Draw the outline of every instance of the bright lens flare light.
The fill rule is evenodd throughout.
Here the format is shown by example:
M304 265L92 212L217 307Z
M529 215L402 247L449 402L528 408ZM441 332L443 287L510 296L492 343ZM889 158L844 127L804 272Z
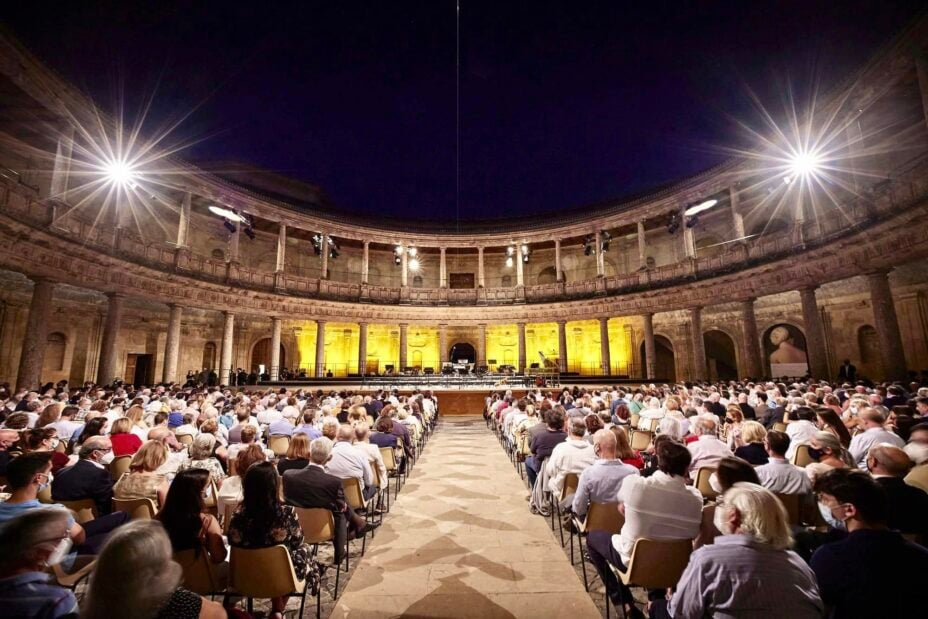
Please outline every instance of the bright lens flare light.
M789 169L791 176L797 177L800 176L804 177L817 174L821 169L822 165L822 161L820 156L813 152L798 152L792 158Z
M111 184L123 187L134 187L136 183L137 174L133 167L127 162L123 160L112 160L105 163L103 167L104 173Z
M410 271L418 271L420 267L420 263L418 259L419 258L412 258L409 262L408 266Z

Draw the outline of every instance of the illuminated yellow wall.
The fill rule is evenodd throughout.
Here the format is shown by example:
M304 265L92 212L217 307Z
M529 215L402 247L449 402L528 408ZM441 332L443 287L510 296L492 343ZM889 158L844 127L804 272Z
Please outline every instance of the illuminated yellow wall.
M526 362L530 367L532 363L538 363L540 368L544 366L538 351L543 353L547 359L553 361L559 358L558 328L556 323L535 323L526 325Z
M358 373L359 329L358 324L350 323L327 323L325 327L325 371L331 370L334 376L345 376L349 373Z
M306 370L308 374L312 375L315 362L315 357L317 329L316 323L312 321L308 321L301 324L295 334L297 343L299 368Z
M368 326L367 349L367 372L386 373L386 365L399 366L399 327L395 325L380 325L372 324Z
M634 374L634 369L629 366L633 361L633 345L631 325L627 324L621 319L610 319L608 328L609 332L609 338L610 362L612 374L626 375L630 376Z
M487 327L486 334L486 353L488 362L495 359L496 364L490 364L490 371L495 370L498 365L518 365L518 327L514 324L509 325L492 325Z
M432 367L437 374L440 370L439 337L437 328L415 326L411 325L407 328L407 366L423 368Z
M598 320L567 322L566 327L568 362L568 371L575 372L586 375L594 374L601 374L601 357L600 328Z

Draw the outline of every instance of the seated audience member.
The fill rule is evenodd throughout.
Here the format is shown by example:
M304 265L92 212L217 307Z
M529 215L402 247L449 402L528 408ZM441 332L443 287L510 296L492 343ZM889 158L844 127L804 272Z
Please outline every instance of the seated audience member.
M752 421L748 420L743 422L741 429L741 446L734 450L734 456L742 459L753 465L761 465L768 463L768 457L764 442L766 434L766 430L763 425L756 421Z
M760 485L755 468L746 461L736 457L720 459L717 470L710 476L709 484L720 496L739 482L745 482ZM721 533L716 527L714 521L715 510L720 501L708 502L703 508L699 538L695 541L695 548L710 543Z
M314 426L316 410L314 409L304 411L302 418L302 424L294 428L294 433L302 433L306 434L310 441L322 436L321 432Z
M109 471L103 462L107 454L111 453L110 439L104 436L95 436L86 440L80 449L78 462L61 470L55 476L51 486L52 498L57 501L76 501L90 499L94 501L98 515L109 514L112 510L113 487L114 483Z
M326 472L325 466L331 458L332 442L324 436L310 442L310 464L304 469L287 471L283 476L283 489L286 503L297 507L330 509L334 515L336 527L335 554L335 562L342 560L347 536L350 530L356 537L376 528L377 524L366 523L365 518L355 514L347 504L342 483L339 478Z
M904 534L912 534L925 537L928 533L928 493L916 487L908 485L904 480L912 465L911 461L905 452L900 448L884 444L872 446L868 454L868 467L873 477L886 493L887 499L887 523L890 528Z
M297 578L301 580L307 577L311 569L317 570L310 555L310 547L304 544L304 536L294 507L280 502L281 478L271 462L260 462L250 467L245 475L243 485L244 492L241 505L233 514L228 532L229 541L232 546L246 549L263 548L282 544L287 547ZM278 597L272 599L272 608L275 615L283 618L287 597Z
M242 442L231 444L227 449L227 457L231 460L236 459L239 452L253 445L262 450L265 454L265 459L269 460L275 457L272 451L265 448L257 439L259 430L253 426L249 425L242 429L240 436Z
M132 421L127 417L122 417L115 420L112 425L110 433L110 438L112 445L113 457L130 456L135 454L141 446L143 442L136 434L132 433Z
M213 455L216 448L216 437L208 433L201 433L194 440L190 447L190 454L188 462L182 468L182 470L195 469L202 469L207 471L210 475L211 479L219 489L226 477L221 462Z
M349 424L340 424L337 431L336 440L331 452L331 456L325 468L326 472L343 480L350 479L357 479L363 496L365 500L370 498L376 493L377 488L373 486L373 475L367 455L364 451L355 448L353 444L354 436L354 430Z
M267 460L265 452L258 445L252 444L244 449L240 450L234 462L234 474L227 477L220 488L217 506L220 514L225 514L229 506L238 505L242 499L242 483L244 475L253 464Z
M821 431L825 431L834 434L842 446L846 449L849 447L851 439L850 433L837 412L829 407L816 410L817 424ZM829 396L831 399L835 396Z
M186 446L178 441L174 433L164 426L159 426L150 430L148 438L149 442L160 442L166 449L166 461L159 467L158 472L167 475L173 475L188 461L188 454Z
M713 544L695 550L668 603L660 599L653 603L650 617L716 617L777 616L812 619L821 617L824 609L813 572L800 557L789 549L792 541L788 516L783 506L771 492L755 484L740 482L726 492L715 511L714 521L722 534Z
M174 430L175 436L181 436L185 435L193 437L197 436L199 432L195 424L197 417L194 413L184 413L182 418L183 420L183 424L179 426Z
M725 425L727 433L726 442L730 450L734 451L737 448L743 445L742 438L742 426L744 422L744 416L741 408L735 403L729 403L726 408Z
M616 458L616 434L609 430L600 430L593 435L593 449L596 456L594 463L580 474L578 487L572 501L572 512L580 516L585 516L590 503L612 503L616 501L623 482L629 475L638 475L638 469Z
M797 419L787 424L786 433L790 440L789 449L785 455L787 460L791 460L798 446L802 444L809 444L810 440L819 430L815 423L817 418L814 412L809 407L801 406L795 410L791 416L795 415Z
M11 496L0 504L0 525L23 513L48 507L64 508L59 504L42 505L37 498L39 493L50 485L53 479L49 452L37 452L20 456L8 466L8 482L6 490ZM111 531L128 521L128 514L121 512L100 516L81 525L67 511L69 536L79 554L97 554Z
M810 441L808 452L813 461L804 467L805 472L813 483L817 476L834 468L856 468L848 452L842 445L839 438L833 432L820 431L814 435Z
M259 427L257 420L251 414L248 408L244 407L236 408L236 417L237 423L230 428L228 432L228 440L230 444L234 444L242 442L241 433L244 428L249 426L253 427L257 430Z
M555 446L546 462L548 481L548 488L553 494L556 500L561 494L564 480L567 474L580 474L592 465L596 457L592 444L586 441L584 437L587 431L587 423L583 417L575 417L570 419L568 423L569 433L566 439ZM566 504L570 504L574 496L570 495L565 498Z
M64 509L35 509L21 514L7 522L0 530L0 592L0 614L7 617L55 619L66 617L77 617L78 608L75 596L69 589L54 584L47 568L61 563L70 547L70 539L68 525L70 514Z
M663 440L656 444L658 471L649 477L631 476L624 480L617 498L625 517L625 522L619 535L597 530L588 533L588 549L590 558L607 587L615 607L623 607L629 615L641 617L641 612L634 605L630 589L619 581L605 563L609 562L624 572L636 540L642 538L657 540L694 539L699 534L703 500L699 491L686 485L685 476L691 462L691 453L682 445L670 440Z
M211 489L209 473L202 469L189 469L180 472L173 481L167 495L164 506L157 516L168 534L174 552L193 550L206 553L210 561L215 564L223 564L228 554L223 540L222 530L216 517L206 512L204 502L209 496Z
M83 442L92 436L99 436L104 434L104 427L107 420L101 416L96 416L87 420L76 439L71 441L71 448L73 453L77 453Z
M565 441L567 436L564 430L565 416L562 409L556 408L548 412L546 430L537 434L532 438L530 444L531 456L527 457L525 462L529 485L533 487L544 463L557 445Z
M394 423L392 419L388 417L380 417L375 423L375 430L370 437L370 442L380 448L387 447L394 448L398 448L398 441L396 436L392 432L392 427Z
M76 418L79 412L78 406L64 406L58 419L47 426L58 430L58 437L63 441L68 442L74 434L82 425Z
M724 457L732 457L733 453L726 444L717 437L717 423L713 415L701 415L696 418L693 428L693 433L697 436L697 440L688 444L687 448L691 455L690 471L694 473L700 468L716 468L718 461Z
M281 418L271 422L268 426L268 430L267 432L268 436L292 436L295 430L293 423L289 419L281 417Z
M806 495L811 493L811 483L807 474L800 468L790 463L785 457L790 445L790 439L785 433L772 430L766 434L765 445L769 459L769 463L757 467L756 471L761 485L772 492L779 494L789 494Z
M118 480L113 488L114 498L127 500L145 498L154 500L156 507L162 505L167 493L169 483L166 475L157 471L167 461L168 455L167 447L159 441L150 441L143 445L133 457L130 464L129 471Z
M928 550L911 542L888 528L886 493L879 483L863 472L849 469L834 469L817 477L815 488L823 514L827 519L849 532L844 539L821 545L811 558L811 566L816 576L823 601L830 617L900 617L921 616L924 612L924 600L917 593L928 579Z
M81 619L109 619L117 614L121 617L163 619L224 619L227 615L222 605L204 598L180 586L183 574L180 565L173 561L171 542L162 525L157 520L137 520L128 524L112 535L98 557L80 612Z
M886 420L883 414L873 408L865 408L857 414L858 425L863 431L852 438L849 449L851 455L858 468L866 470L867 454L872 446L879 443L886 443L900 448L904 447L905 442L895 434L883 428Z
M627 433L623 427L614 426L611 431L614 433L616 441L616 457L625 464L628 464L640 470L644 467L645 463L641 453L631 448Z
M45 452L51 453L52 457L52 473L55 474L64 467L69 464L69 457L65 454L57 450L59 442L56 429L50 428L46 428L42 429L27 429L22 432L21 437L22 453Z
M299 432L292 435L286 455L278 460L277 464L278 472L282 475L288 470L305 468L309 463L309 438L305 433Z
M372 470L376 469L378 475L378 479L382 485L388 485L388 475L382 455L378 446L374 445L370 442L370 432L367 422L361 421L354 426L355 438L354 446L360 450L367 454L368 460Z
M4 429L0 429L0 475L5 475L7 465L14 456L10 449L19 441L19 434L16 430Z

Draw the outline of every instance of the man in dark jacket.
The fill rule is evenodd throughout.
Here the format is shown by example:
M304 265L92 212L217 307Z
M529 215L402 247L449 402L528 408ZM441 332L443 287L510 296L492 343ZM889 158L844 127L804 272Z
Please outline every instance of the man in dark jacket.
M78 462L72 466L64 468L55 475L51 485L52 497L55 501L74 501L91 499L96 503L98 515L111 514L114 482L107 468L101 461L107 453L112 451L110 439L104 436L95 436L86 439L80 450Z

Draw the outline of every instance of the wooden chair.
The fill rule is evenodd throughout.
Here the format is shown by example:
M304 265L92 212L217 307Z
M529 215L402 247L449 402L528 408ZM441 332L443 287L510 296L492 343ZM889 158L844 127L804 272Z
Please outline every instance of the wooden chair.
M636 413L632 414L631 415L629 421L630 427L633 429L637 427L640 418L640 414Z
M52 504L56 502L52 498L50 485L38 492L37 496L38 502L45 504Z
M223 511L222 529L224 534L227 534L232 517L233 514L238 505L237 503L225 503ZM218 511L218 504L217 509Z
M775 422L773 425L772 429L779 432L786 432L787 426L785 423L779 422Z
M651 442L653 433L639 430L633 430L632 432L630 445L633 450L640 451L645 450Z
M919 488L928 493L928 464L923 464L913 468L906 476L904 480L906 484Z
M59 501L62 505L71 511L77 523L82 524L91 520L97 517L97 507L95 501L91 499L83 499L72 501Z
M128 472L132 460L132 456L125 455L127 456L121 456L114 458L109 465L109 469L111 476L114 481L118 481L122 476L124 474Z
M290 597L297 596L301 598L299 617L303 616L306 594L306 581L297 578L288 549L283 544L266 548L254 549L231 548L230 571L230 585L235 594L239 594L247 598L248 612L253 613L253 598L264 599L285 596ZM319 610L319 605L317 599L317 615Z
M317 554L319 544L331 542L334 548L336 541L336 527L333 514L330 510L322 508L306 508L294 507L304 535L304 542L314 548L313 557ZM336 579L333 597L337 600L341 567L341 561L336 561ZM347 541L344 550L345 571L347 575L349 568L349 561Z
M286 435L272 435L269 440L268 447L272 452L279 457L282 457L286 455L289 449L290 441L290 437Z
M680 579L692 553L693 541L688 539L679 540L657 541L640 537L635 543L625 573L610 564L609 565L618 580L630 587L637 586L649 589L662 589L674 587ZM606 598L607 611L611 601L607 585Z
M793 465L804 468L809 464L815 462L809 454L809 445L805 444L799 444L792 457L791 462Z
M709 482L710 476L717 470L714 468L704 467L700 467L697 471L694 483L694 486L698 489L705 499L711 500L717 497L718 493L713 489Z
M624 523L624 515L619 511L617 502L610 503L590 503L584 520L575 515L572 520L573 527L571 532L570 545L571 564L574 565L574 548L573 539L575 532L578 539L578 544L584 580L585 589L589 592L589 585L586 568L586 564L582 544L583 536L593 530L603 530L615 534L619 534Z
M789 494L775 493L776 496L786 509L790 525L797 526L801 523L800 510L800 503L801 495L795 494Z
M371 461L370 464L372 471L374 485L378 488L378 492L376 496L376 503L374 507L380 512L380 521L382 522L383 518L384 506L384 496L385 492L388 498L389 494L389 480L381 480L379 470L376 461ZM385 488L384 481L387 483Z
M153 519L157 513L157 507L155 503L152 499L145 498L131 499L119 499L113 498L113 511L119 511L128 513L131 520L146 520Z
M342 479L342 483L347 504L356 512L364 511L366 518L370 519L372 515L370 507L371 499L364 500L360 485L360 481L356 478ZM365 553L366 547L366 533L362 537L362 557Z
M569 496L575 493L579 484L579 475L574 473L568 473L564 478L561 489L560 496L556 498L552 496L552 514L556 513L557 517L558 528L560 533L560 538L562 549L565 544L560 504Z
M51 567L51 572L55 579L56 583L60 586L68 589L75 590L77 586L82 580L90 575L95 567L96 562L96 558L93 559L75 571L68 573L63 570L60 563Z
M173 558L183 569L183 587L202 596L211 596L224 593L228 583L228 574L223 572L221 566L225 564L215 564L210 561L207 553L203 548L198 551L192 549L173 553Z
M400 486L400 475L393 448L389 447L381 447L380 450L389 477L396 477L396 488L394 494L394 498L398 497L398 493Z

